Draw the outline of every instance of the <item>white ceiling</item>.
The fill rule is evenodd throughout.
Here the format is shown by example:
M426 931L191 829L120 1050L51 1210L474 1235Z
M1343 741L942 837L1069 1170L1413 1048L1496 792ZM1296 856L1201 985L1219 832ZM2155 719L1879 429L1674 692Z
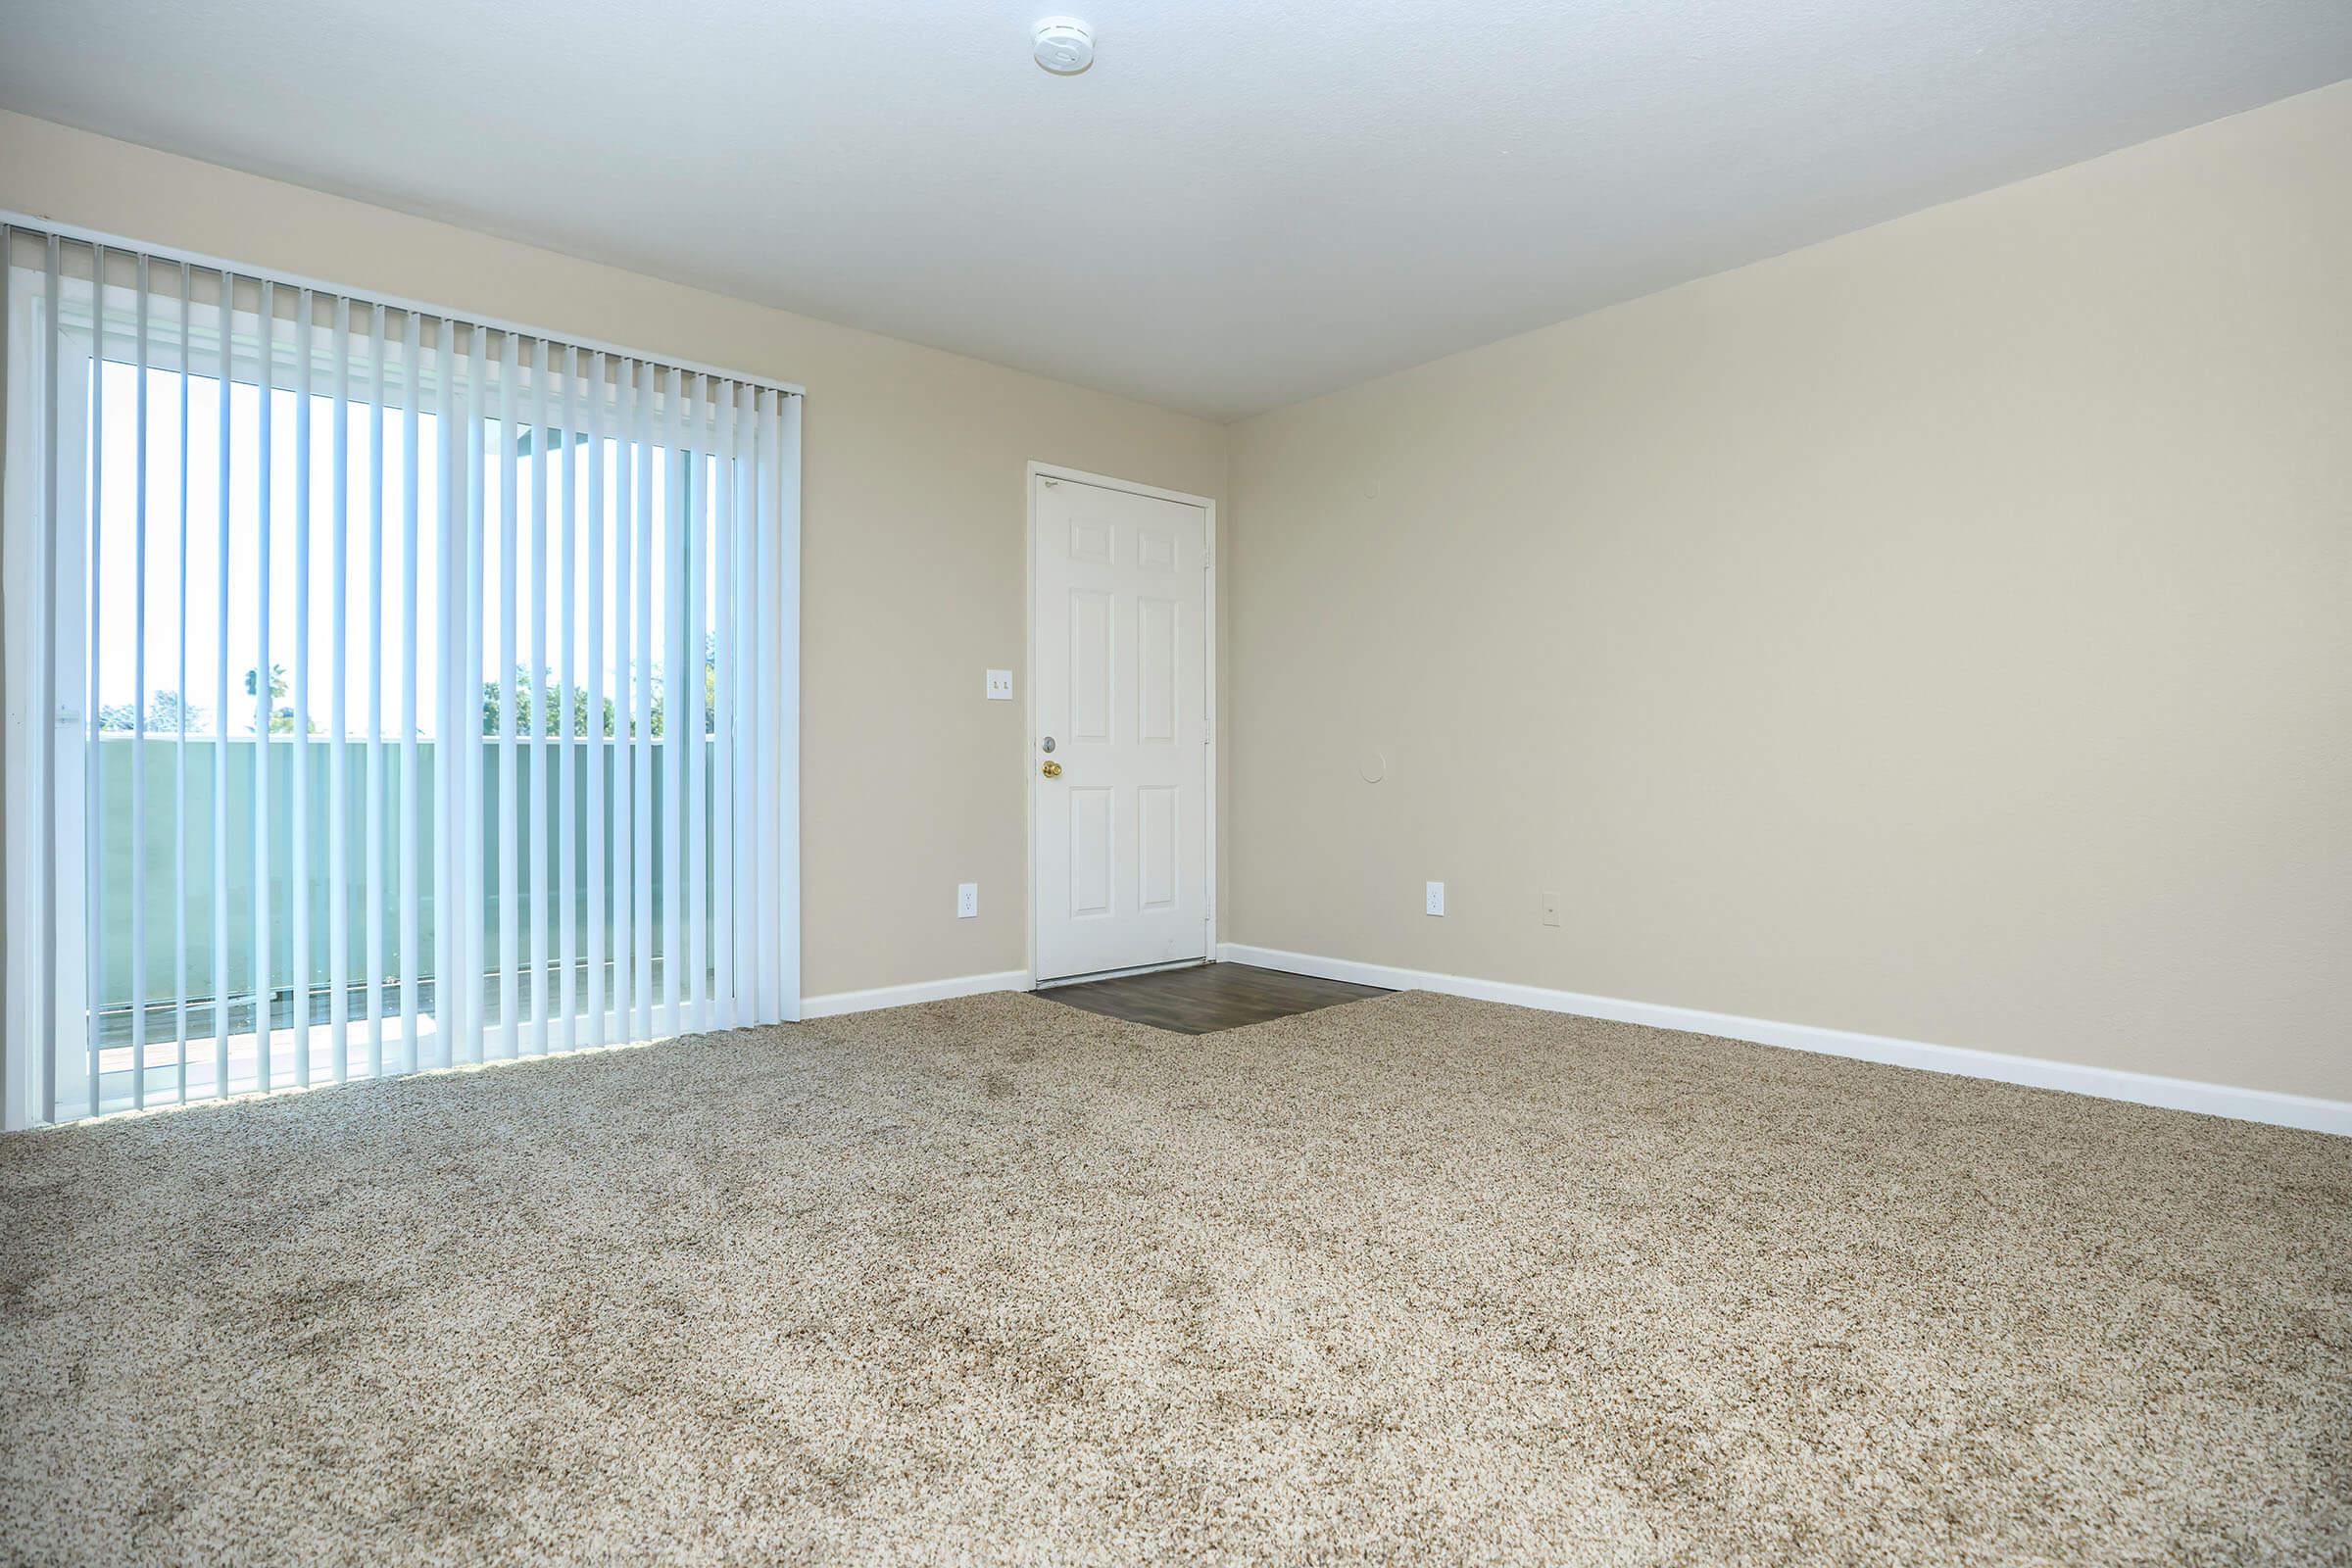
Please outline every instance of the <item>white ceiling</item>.
M2352 75L2349 0L7 0L0 8L0 106L1221 418L1272 407ZM1029 24L1058 10L1092 22L1101 53L1090 74L1054 78L1029 60Z

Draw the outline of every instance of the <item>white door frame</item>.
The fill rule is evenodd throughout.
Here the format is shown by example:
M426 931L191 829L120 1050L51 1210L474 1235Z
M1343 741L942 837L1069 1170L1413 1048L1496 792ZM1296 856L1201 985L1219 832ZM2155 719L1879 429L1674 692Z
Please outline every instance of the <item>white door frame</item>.
M1037 728L1035 673L1038 667L1035 609L1035 545L1037 482L1040 478L1059 479L1198 507L1205 512L1206 532L1204 639L1205 723L1205 868L1204 961L1214 961L1217 953L1218 780L1218 613L1217 585L1219 547L1217 504L1214 499L1031 460L1025 467L1023 740L1020 756L1025 772L1023 838L1025 858L1025 963L1029 990L1038 987L1035 812L1039 777L1035 748Z

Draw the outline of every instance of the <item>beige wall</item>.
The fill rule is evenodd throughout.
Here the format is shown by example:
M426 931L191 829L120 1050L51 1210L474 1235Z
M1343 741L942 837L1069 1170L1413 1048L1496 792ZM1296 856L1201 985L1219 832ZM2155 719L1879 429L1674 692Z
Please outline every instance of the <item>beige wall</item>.
M1228 542L1228 941L2261 1088L2352 1099L2352 84L2346 84L1250 420L1235 428ZM1420 913L1424 879L1449 883L1447 918ZM1390 753L1388 779L1366 785L1355 765L1367 749ZM1544 890L1565 897L1558 928L1539 923Z
M805 384L804 989L809 995L1025 967L1024 705L984 701L983 670L1011 665L1025 686L1025 463L1037 459L1215 498L1223 496L1225 433L1218 425L1140 404L0 112L0 207L336 282ZM955 918L956 883L981 883L981 916Z

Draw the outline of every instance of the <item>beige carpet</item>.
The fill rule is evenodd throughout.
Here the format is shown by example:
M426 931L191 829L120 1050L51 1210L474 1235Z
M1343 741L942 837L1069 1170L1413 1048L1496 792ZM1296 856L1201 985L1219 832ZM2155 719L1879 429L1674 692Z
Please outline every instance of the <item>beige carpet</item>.
M604 1054L0 1139L0 1560L28 1563L2157 1563L2352 1561L2352 1142L1411 993L1196 1040L1008 995Z

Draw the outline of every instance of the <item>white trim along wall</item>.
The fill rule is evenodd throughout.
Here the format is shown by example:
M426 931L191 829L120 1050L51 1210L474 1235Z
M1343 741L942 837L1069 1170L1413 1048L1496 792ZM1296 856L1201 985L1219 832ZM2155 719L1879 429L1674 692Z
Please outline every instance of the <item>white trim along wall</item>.
M1218 960L1398 990L1419 990L1905 1067L2351 1137L2352 1103L1743 1016L1227 943L1215 950ZM802 1015L811 1019L996 992L1032 990L1031 975L1014 970L806 998Z
M806 1020L941 1001L993 992L1027 991L1033 986L1027 970L1008 970L802 998L801 1017Z
M1882 1063L2352 1137L2352 1103L1840 1030L1226 943L1217 949L1220 960L1399 990L1415 989L1607 1020L1640 1024Z

